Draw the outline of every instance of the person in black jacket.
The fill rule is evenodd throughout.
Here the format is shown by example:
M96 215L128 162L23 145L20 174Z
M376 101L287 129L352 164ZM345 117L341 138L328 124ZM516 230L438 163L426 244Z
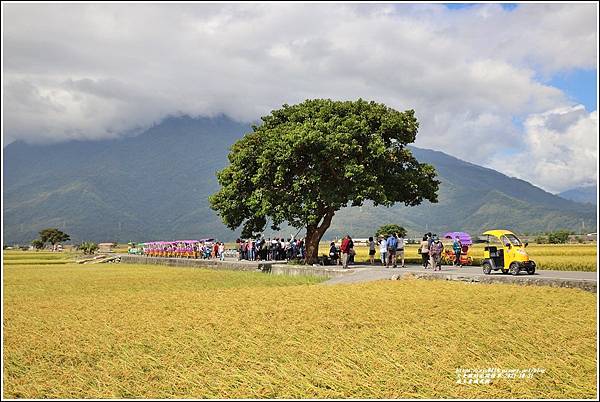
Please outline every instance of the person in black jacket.
M337 265L338 264L339 256L339 251L335 244L335 242L331 242L330 245L329 255L331 262L333 265Z

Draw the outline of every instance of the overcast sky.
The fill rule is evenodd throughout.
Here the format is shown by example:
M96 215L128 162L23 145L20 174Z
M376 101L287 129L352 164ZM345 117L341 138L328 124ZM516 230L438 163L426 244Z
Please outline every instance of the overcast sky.
M3 134L4 144L20 139L29 142L52 142L68 140L109 138L147 127L171 114L207 116L223 113L239 121L252 121L285 103L292 104L308 98L365 99L382 102L399 110L415 109L421 125L416 145L440 150L465 160L493 168L524 179L552 192L597 182L597 4L444 5L440 4L216 4L3 4Z

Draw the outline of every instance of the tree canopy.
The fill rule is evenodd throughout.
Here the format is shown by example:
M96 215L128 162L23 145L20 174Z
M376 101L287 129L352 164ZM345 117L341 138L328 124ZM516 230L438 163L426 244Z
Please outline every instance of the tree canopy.
M38 250L43 248L45 244L42 240L38 239L34 239L31 243L34 248Z
M269 221L274 230L284 221L297 228L306 228L307 263L317 258L318 243L330 224L335 212L346 206L361 206L365 200L372 200L375 206L389 206L401 202L408 206L418 205L425 199L437 203L438 183L434 166L418 163L406 145L415 141L418 125L413 109L400 112L379 103L363 101L334 101L327 99L314 99L292 106L286 105L261 118L262 124L253 126L253 130L233 145L228 156L229 164L217 174L220 190L209 198L211 207L218 212L225 224L232 229L243 227L242 236L249 237L262 232Z
M567 242L571 233L572 232L570 232L566 230L560 230L548 233L548 242L552 244L563 244Z
M86 254L93 254L99 247L96 243L92 242L83 242L76 248L82 251Z
M48 242L53 245L64 242L70 240L70 236L56 228L47 228L39 232L40 240L44 243Z
M407 233L406 229L403 227L399 225L395 224L387 224L382 226L377 230L376 235L377 237L382 236L387 236L391 235L395 233L399 236L401 237L405 237Z

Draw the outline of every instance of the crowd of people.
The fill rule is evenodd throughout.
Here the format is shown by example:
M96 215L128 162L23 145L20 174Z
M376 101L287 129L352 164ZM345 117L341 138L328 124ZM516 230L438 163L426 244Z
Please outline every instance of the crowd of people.
M444 250L444 246L438 236L429 232L423 236L419 249L422 259L422 264L425 269L432 268L435 270L441 270L442 254ZM459 237L455 237L453 240L452 247L454 256L454 260L452 261L452 265L456 265L462 267L461 257L462 249L462 244Z
M267 238L262 237L254 239L236 239L237 260L260 261L279 261L302 260L306 257L305 242L303 238ZM143 243L143 254L147 256L210 259L224 260L226 252L225 243L209 239L205 241L183 241ZM405 245L407 241L396 232L388 235L368 238L369 258L370 265L374 265L377 252L382 266L396 268L400 263L400 267L405 267ZM422 266L426 269L441 270L444 246L438 235L429 232L424 235L420 243L418 251L422 259ZM336 265L340 264L344 268L353 263L356 254L354 242L350 235L345 235L338 246L335 241L330 243L328 263ZM453 238L452 248L453 264L462 267L461 258L463 248L460 237Z
M255 239L237 239L236 242L239 260L258 261L287 261L297 259L304 260L305 252L305 243L303 238L297 239L293 237L287 238L266 238L262 237Z
M376 242L373 237L369 237L368 241L369 251L369 260L373 266L375 258L377 245L379 246L381 264L387 267L397 267L397 259L401 259L401 266L405 267L404 251L405 239L394 232L393 234L379 237ZM354 257L356 254L354 247L354 242L350 236L346 235L342 240L339 249L334 242L330 243L329 257L335 263L340 263L344 269L350 264L354 263Z
M381 236L375 240L373 237L369 237L368 241L370 265L374 265L377 248L379 251L379 255L382 267L383 266L396 268L399 260L401 263L401 267L405 268L405 255L404 251L406 240L395 232L389 235ZM438 235L428 232L423 237L419 247L418 252L421 256L422 260L422 264L425 269L441 270L442 258L442 254L444 250L444 245ZM353 264L356 253L354 249L354 242L350 236L346 235L342 240L339 248L334 241L330 243L329 258L335 264L341 264L343 268L347 268L349 264ZM454 258L451 265L456 265L462 268L461 255L463 248L461 241L459 237L454 237L452 246Z
M212 240L203 241L191 240L169 241L151 242L143 243L141 248L141 254L145 256L154 257L196 258L197 259L217 259L224 260L225 254L225 243Z

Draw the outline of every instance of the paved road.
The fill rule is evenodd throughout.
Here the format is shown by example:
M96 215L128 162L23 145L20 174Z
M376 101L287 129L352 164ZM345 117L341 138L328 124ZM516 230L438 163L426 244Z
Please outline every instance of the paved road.
M487 283L501 283L576 288L597 292L597 272L557 271L539 270L534 276L523 273L516 276L494 272L490 275L484 275L480 267L459 267L444 266L441 271L426 270L421 265L410 265L404 268L391 269L375 265L354 265L345 270L338 266L297 266L284 263L270 262L238 261L230 258L224 261L191 259L131 256L121 255L121 263L146 263L173 266L202 267L237 270L270 272L275 274L296 275L317 275L332 278L322 283L329 285L336 284L368 282L379 280L400 279L407 275L418 278Z
M378 280L389 279L405 272L437 274L443 275L446 274L475 278L484 277L481 267L466 266L461 268L449 266L442 267L442 271L437 271L433 272L432 269L425 269L419 265L409 265L405 268L387 268L379 266L361 265L350 266L349 273L343 276L333 278L325 282L325 284L332 284L351 283L366 282ZM563 271L539 270L533 275L528 275L525 273L519 273L518 278L528 278L535 279L542 278L564 280L579 280L597 283L597 272ZM491 276L513 277L509 274L503 274L499 272L492 272Z

